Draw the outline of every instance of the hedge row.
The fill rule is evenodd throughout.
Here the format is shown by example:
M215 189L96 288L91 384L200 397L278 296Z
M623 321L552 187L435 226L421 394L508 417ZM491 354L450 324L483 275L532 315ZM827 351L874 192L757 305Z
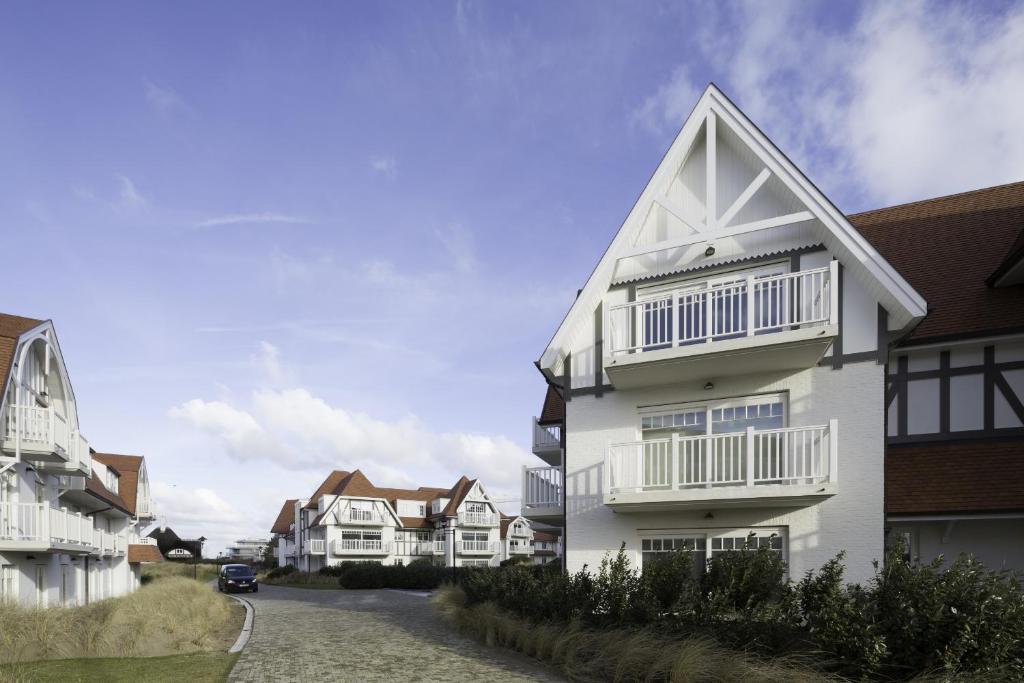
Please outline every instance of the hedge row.
M763 548L721 553L709 561L705 571L695 571L693 555L685 551L668 554L660 561L646 564L642 572L632 568L622 548L615 557L605 557L596 574L585 570L566 576L533 567L514 567L463 573L459 579L470 606L489 602L535 623L576 623L595 629L656 627L657 633L675 633L681 637L710 635L731 647L774 654L815 651L829 654L825 667L846 676L902 679L940 670L946 674L981 674L1000 679L1024 679L1024 596L1016 579L1010 574L988 572L974 560L963 555L944 570L939 560L923 566L906 561L899 547L889 553L884 566L866 586L844 583L842 554L795 583L786 580L786 567L776 552Z

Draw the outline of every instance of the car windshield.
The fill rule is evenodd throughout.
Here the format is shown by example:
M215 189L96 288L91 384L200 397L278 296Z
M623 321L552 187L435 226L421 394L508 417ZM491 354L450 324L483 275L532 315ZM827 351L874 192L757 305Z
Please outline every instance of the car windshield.
M225 575L229 577L247 577L252 575L252 572L250 568L243 566L229 566L224 569Z

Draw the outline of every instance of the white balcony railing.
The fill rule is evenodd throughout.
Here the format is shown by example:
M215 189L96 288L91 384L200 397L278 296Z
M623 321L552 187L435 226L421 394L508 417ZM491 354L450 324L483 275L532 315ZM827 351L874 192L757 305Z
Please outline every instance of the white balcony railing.
M432 542L432 550L433 554L445 554L445 541L441 540L436 540Z
M333 550L334 554L389 554L391 550L391 544L380 540L360 539L338 539L333 542Z
M495 554L497 551L497 544L490 541L460 540L457 547L460 554Z
M364 509L350 508L342 513L341 518L341 522L358 523L374 523L379 524L385 521L379 511L372 509Z
M562 493L563 479L561 467L545 467L527 468L523 467L523 496L522 500L524 508L548 508L561 507L563 503L563 497Z
M308 541L309 545L309 550L310 554L319 555L325 554L325 541L322 539L312 539Z
M498 518L496 514L489 512L460 512L458 515L459 524L465 526L498 526Z
M510 544L509 549L509 554L532 554L532 549L530 545L525 543L523 544Z
M826 267L760 278L751 275L731 282L714 284L704 283L687 285L648 299L609 307L606 324L608 352L612 357L747 336L766 335L791 329L835 322L838 307L835 298L837 290L832 284L836 277L837 265Z
M535 453L541 452L558 451L561 447L561 425L543 425L539 424L537 418L532 418L533 436L533 444L532 451Z
M52 453L68 457L71 433L66 418L55 410L53 406L43 407L36 406L10 405L4 418L4 445L6 449L13 450L20 434L20 449L33 453Z
M825 481L835 481L837 473L837 422L833 419L828 426L796 427L759 431L749 427L745 432L679 437L610 445L606 460L607 493L642 492L721 487L755 487L767 485L813 484Z
M52 507L44 503L0 503L0 548L5 542L17 543L19 548L60 549L77 550L107 556L122 555L126 552L128 537L126 532L114 533L94 528L92 518L62 509ZM140 543L156 544L154 539L138 539Z

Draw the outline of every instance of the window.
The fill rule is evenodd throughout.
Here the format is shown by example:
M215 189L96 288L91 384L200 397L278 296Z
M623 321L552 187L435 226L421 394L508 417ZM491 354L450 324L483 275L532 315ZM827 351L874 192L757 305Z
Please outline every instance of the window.
M489 536L487 532L462 532L462 541L471 541L486 542Z
M462 560L462 566L467 567L488 567L490 563L488 560L471 559Z
M705 569L707 561L721 554L732 551L754 550L763 547L779 552L786 558L785 530L780 528L700 530L641 537L641 567L671 552L687 550L693 553L695 571L699 573Z
M16 590L16 566L5 564L0 566L0 601L6 602L9 601L17 601L18 597Z
M426 516L426 505L425 503L421 503L419 504L418 505L418 516L422 517Z
M466 502L466 511L472 513L484 513L489 512L486 503L476 502Z
M783 428L786 421L786 396L782 394L773 394L720 401L704 405L684 406L674 410L641 415L641 429L644 440L667 439L675 432L683 436L744 432L749 425L759 430Z
M35 582L37 598L36 603L38 608L45 608L47 605L45 578L46 565L37 565L35 573Z

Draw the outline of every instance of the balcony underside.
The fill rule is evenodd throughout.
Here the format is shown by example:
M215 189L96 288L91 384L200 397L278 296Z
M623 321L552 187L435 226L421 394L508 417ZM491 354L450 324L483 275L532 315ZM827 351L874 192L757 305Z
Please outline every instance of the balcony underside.
M617 492L604 495L604 504L618 512L645 512L713 507L718 508L732 507L736 508L801 507L816 504L838 493L838 482L822 482L817 484L775 485L675 489L671 490L651 490L636 492Z
M37 461L43 463L52 463L61 464L68 463L70 456L60 447L50 444L43 444L36 442L23 440L20 446L21 459L26 460ZM12 456L16 453L15 439L7 438L3 441L2 448L5 454Z
M51 553L62 553L74 555L95 555L100 553L96 547L75 543L65 543L57 541L47 541L36 539L28 539L26 540L0 540L0 552L28 552Z
M535 446L533 448L533 453L540 459L549 465L557 467L562 465L561 448L557 446L553 447L547 446Z
M524 507L521 512L522 516L531 521L554 526L562 526L564 523L564 507L560 506L544 506Z
M813 327L687 345L683 345L670 348L619 355L607 360L605 369L613 385L619 389L629 389L649 386L776 371L796 371L816 366L838 333L838 325L827 324Z

